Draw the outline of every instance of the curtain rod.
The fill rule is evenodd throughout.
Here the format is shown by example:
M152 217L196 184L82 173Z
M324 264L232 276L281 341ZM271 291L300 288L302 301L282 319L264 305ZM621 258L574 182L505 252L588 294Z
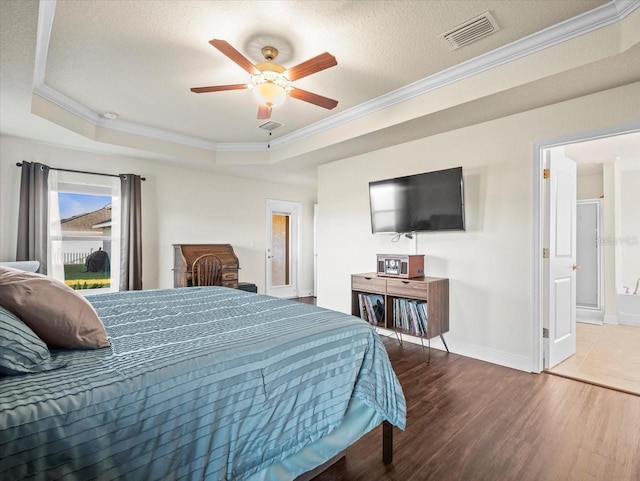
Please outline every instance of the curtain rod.
M69 169L50 167L48 168L51 170L78 173L95 175L106 176L116 177L120 177L120 175L94 172ZM22 167L22 163L17 161L16 166L18 167ZM146 178L142 177L141 176L141 181L146 181Z

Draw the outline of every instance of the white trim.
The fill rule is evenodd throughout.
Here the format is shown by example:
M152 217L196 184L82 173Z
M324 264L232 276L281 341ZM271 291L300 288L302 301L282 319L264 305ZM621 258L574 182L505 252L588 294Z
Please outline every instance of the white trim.
M603 310L592 309L576 307L576 322L580 322L599 325L603 324L604 314Z
M300 297L299 285L301 277L301 225L302 203L293 201L288 201L272 199L266 199L266 216L265 220L266 228L265 273L265 294L277 297L282 297L291 298ZM288 214L291 218L290 233L291 252L290 267L291 277L289 286L291 295L278 295L278 288L288 286L279 286L274 289L271 285L271 275L269 270L270 264L268 260L270 253L269 249L272 247L272 213Z
M265 151L270 150L269 144L265 143L255 142L238 142L236 143L218 143L216 151L221 152L234 152L241 151L245 152L258 151Z
M532 208L533 236L532 240L533 252L533 260L532 273L533 277L532 296L533 325L532 342L532 372L542 372L543 368L542 329L543 325L542 312L543 295L542 282L542 239L543 231L541 222L542 218L542 195L543 181L542 177L543 159L541 152L545 149L557 146L636 132L640 132L640 121L636 121L625 124L586 132L576 133L534 142L533 146L532 167ZM617 324L617 316L604 315L604 323Z
M543 144L536 142L533 147L532 178L532 217L534 225L532 231L533 261L532 278L532 311L533 315L532 338L532 359L531 372L538 373L542 371L543 367L544 350L542 334L543 324L543 288L542 251L544 246L543 239L543 231L540 220L543 209L543 164L544 160L542 154Z
M640 7L640 0L613 0L608 3L501 47L349 109L274 140L263 143L217 143L128 121L104 119L83 105L45 84L46 63L57 0L40 0L40 5L34 74L34 93L77 115L90 123L121 131L213 151L256 151L273 150L288 145L404 101L460 81L483 72L620 21Z
M94 125L99 125L100 121L98 115L88 108L76 101L45 84L39 84L41 85L34 86L33 93L76 115L82 119L89 122Z
M579 319L576 319L576 323L579 323L591 325L596 325L600 326L603 325L603 321L601 318L600 320L596 319L591 319L587 317L583 317Z
M313 289L312 293L313 297L317 297L317 291L318 257L317 229L318 209L318 204L314 202L313 209Z
M34 90L39 86L44 84L47 59L57 0L41 0L39 5L37 33L35 59L33 84Z

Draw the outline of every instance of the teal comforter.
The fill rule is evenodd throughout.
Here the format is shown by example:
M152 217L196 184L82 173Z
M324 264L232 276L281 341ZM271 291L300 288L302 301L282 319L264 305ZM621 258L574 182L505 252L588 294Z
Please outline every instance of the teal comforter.
M59 350L53 356L69 361L65 368L43 373L0 378L0 479L129 480L244 480L333 432L342 423L351 399L357 399L400 428L405 426L405 400L380 338L368 324L358 318L304 304L218 287L206 287L103 294L89 297L105 325L111 341L110 348L84 351Z

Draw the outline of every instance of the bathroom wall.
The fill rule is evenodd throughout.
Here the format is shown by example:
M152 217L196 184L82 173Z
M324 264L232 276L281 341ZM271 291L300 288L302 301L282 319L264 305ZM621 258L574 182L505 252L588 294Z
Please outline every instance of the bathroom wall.
M616 205L616 282L619 289L623 285L629 286L632 293L640 276L640 161L616 162L618 175Z
M608 162L603 165L603 186L604 192L603 221L604 229L601 241L603 245L604 261L604 296L605 310L604 323L617 323L617 300L616 277L616 255L614 242L608 242L607 240L615 239L615 201L616 197L615 190L615 166L613 162Z
M595 173L591 173L584 175L580 175L580 170L578 170L577 185L577 200L600 198L604 194L603 181L602 163L599 166L599 172Z

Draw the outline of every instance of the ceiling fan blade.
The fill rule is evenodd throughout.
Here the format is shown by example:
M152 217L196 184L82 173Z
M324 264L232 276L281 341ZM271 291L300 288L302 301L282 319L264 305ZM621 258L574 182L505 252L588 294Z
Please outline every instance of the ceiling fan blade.
M271 107L269 107L265 105L260 104L258 110L257 120L258 119L262 120L265 119L269 119L271 116Z
M227 42L223 40L216 39L212 39L209 43L216 48L225 55L250 74L255 74L259 73L258 69L244 56L237 50Z
M232 85L227 85L211 86L205 87L191 88L190 90L195 93L204 93L222 91L235 90L246 89L249 87L245 84L230 84Z
M337 65L335 57L327 52L326 52L299 64L287 70L286 76L289 80L294 81L304 77Z
M289 95L294 98L317 105L330 110L336 107L339 101L324 97L298 88L294 88L290 91Z

